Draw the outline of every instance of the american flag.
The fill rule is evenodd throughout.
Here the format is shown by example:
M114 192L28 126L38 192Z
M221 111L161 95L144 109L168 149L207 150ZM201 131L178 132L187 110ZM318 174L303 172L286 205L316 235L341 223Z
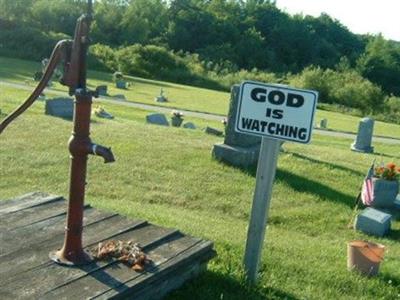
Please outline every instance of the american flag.
M372 178L374 174L374 166L375 162L373 162L364 180L362 188L361 197L362 201L364 205L369 206L371 205L374 199L374 192Z

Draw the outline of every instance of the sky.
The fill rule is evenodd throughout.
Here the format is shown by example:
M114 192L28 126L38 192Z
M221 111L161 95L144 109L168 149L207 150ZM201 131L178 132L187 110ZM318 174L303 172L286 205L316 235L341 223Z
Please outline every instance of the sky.
M365 33L376 34L381 33L385 38L400 41L400 0L380 0L376 1L370 0L276 0L276 6L290 14L301 13L305 15L319 16L321 12L325 12L333 18L338 20L351 31L358 34L367 34Z

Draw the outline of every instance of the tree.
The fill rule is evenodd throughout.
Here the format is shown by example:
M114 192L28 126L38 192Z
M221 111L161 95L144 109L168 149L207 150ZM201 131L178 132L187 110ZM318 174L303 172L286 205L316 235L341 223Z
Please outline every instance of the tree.
M95 17L94 21L92 25L92 37L95 42L101 43L110 45L117 46L123 43L121 35L122 33L122 29L120 24L123 17L124 12L129 4L127 1L115 0L103 0L99 1L96 1L94 8L95 13Z
M85 12L86 6L86 1L82 0L54 0L50 1L46 0L36 0L31 8L32 20L34 22L38 25L39 29L49 32L49 31L65 33L71 36L73 35L77 18L83 13Z
M30 19L31 9L33 4L35 0L0 0L0 19L14 21L26 21Z
M366 47L365 53L361 56L357 62L357 67L361 74L367 78L381 86L384 91L390 94L391 93L397 96L400 96L400 87L399 83L400 73L400 43L386 40L380 35L370 38L370 39Z
M168 23L167 14L167 6L162 0L135 0L130 2L126 9L120 22L122 38L124 44L131 44L135 43L150 44L155 38L161 39L163 36Z

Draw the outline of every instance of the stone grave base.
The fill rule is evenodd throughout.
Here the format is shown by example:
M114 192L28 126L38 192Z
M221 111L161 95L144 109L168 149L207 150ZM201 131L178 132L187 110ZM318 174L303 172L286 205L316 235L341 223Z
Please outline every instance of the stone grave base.
M213 146L212 155L218 160L223 161L233 166L246 169L250 167L256 167L259 155L260 145L257 145L247 148L235 146L231 146L226 144L216 144Z
M363 148L357 148L356 142L355 144L354 142L351 146L351 150L356 152L369 153L373 153L374 151L374 147L371 146Z

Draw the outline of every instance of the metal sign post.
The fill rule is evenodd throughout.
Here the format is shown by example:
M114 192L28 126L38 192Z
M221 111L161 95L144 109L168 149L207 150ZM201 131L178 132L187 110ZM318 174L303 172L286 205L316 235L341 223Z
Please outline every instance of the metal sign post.
M261 256L272 193L281 141L292 141L305 144L310 142L314 115L318 96L317 92L295 89L285 86L246 81L241 84L238 110L235 127L236 131L246 134L261 136L262 140L257 168L256 182L245 250L244 263L247 279L251 282L255 282L257 278L258 267Z

